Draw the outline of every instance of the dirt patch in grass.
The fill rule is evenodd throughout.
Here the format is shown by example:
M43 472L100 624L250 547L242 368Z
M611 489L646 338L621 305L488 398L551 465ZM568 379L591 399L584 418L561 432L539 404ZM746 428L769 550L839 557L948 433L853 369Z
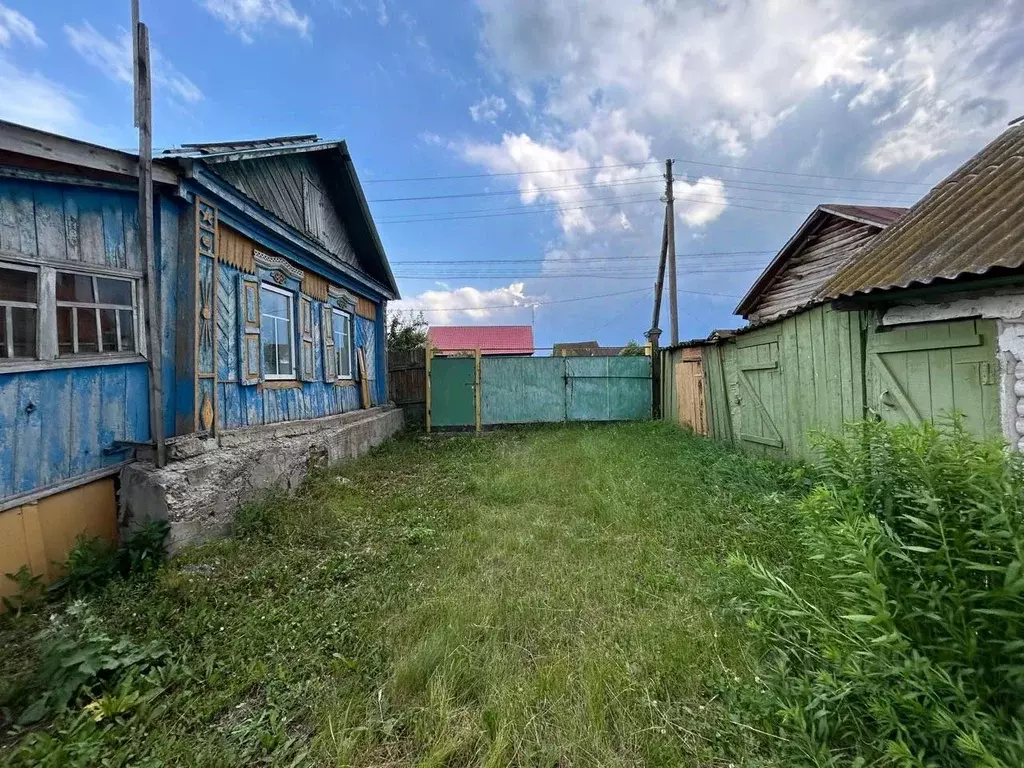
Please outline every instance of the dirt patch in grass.
M117 582L89 602L111 634L165 643L177 665L163 693L131 716L85 724L84 701L39 730L13 733L22 748L0 751L0 759L23 764L156 764L195 765L313 764L351 766L595 766L752 764L763 747L723 711L721 693L731 681L751 675L749 634L729 609L727 554L738 551L783 569L789 568L793 467L750 458L658 423L501 431L486 438L398 439L363 459L316 476L296 498L274 497L241 513L236 538L192 550L147 581ZM2 704L13 719L37 664L31 634L47 621L42 614L0 624Z

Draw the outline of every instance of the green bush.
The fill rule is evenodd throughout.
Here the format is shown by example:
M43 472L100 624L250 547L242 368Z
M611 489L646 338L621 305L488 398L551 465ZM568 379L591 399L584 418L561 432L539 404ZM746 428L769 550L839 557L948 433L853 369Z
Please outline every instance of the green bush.
M789 764L824 766L1024 766L1024 530L1024 462L995 442L980 442L968 434L958 418L944 427L893 427L876 421L852 426L844 438L823 441L824 459L818 484L801 505L799 547L808 567L788 580L753 561L738 560L761 584L758 599L747 605L749 623L766 640L760 688L744 698L749 715L759 717L775 736Z
M164 521L148 521L125 536L120 546L116 547L101 537L90 538L80 535L63 565L66 574L49 588L54 593L79 597L99 590L114 578L150 574L166 560L166 540L169 533L169 525Z

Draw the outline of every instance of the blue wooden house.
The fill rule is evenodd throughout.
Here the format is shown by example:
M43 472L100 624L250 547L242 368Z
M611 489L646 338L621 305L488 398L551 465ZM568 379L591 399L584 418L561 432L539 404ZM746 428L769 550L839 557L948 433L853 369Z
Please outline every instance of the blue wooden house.
M146 306L146 273L140 246L136 156L0 121L0 575L25 566L46 576L79 534L116 536L118 493L123 514L174 518L174 495L134 495L135 505L125 505L125 478L164 477L188 466L195 486L196 443L207 460L226 467L243 443L259 446L262 429L278 450L311 451L316 441L296 435L332 435L357 412L383 411L387 395L384 329L386 304L398 291L344 142L327 142L308 136L226 144L189 145L157 157L154 166L154 230L158 306ZM154 418L161 420L173 461L164 469L144 463L153 453ZM158 354L161 387L152 380L149 361ZM277 455L273 461L284 466L309 457ZM158 328L158 345L149 341L148 322ZM0 595L14 588L0 577ZM151 412L150 400L159 390L161 400ZM283 424L289 425L291 440L280 437ZM395 427L392 414L381 434ZM231 483L213 473L213 483Z

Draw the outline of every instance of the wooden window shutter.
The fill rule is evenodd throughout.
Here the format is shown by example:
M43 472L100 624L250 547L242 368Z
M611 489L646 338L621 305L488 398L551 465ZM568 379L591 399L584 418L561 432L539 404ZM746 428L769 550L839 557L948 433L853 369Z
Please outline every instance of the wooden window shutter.
M307 177L303 175L303 195L305 226L308 233L318 240L323 240L324 228L323 196L321 190Z
M312 317L312 300L308 297L300 295L299 300L300 344L300 376L302 381L311 381L315 380L313 322Z
M244 274L238 274L238 285L239 380L241 385L250 386L258 384L261 379L260 322L260 288L257 278Z
M324 303L320 304L321 317L321 325L324 367L324 382L333 383L337 377L337 358L335 349L333 309L329 304Z

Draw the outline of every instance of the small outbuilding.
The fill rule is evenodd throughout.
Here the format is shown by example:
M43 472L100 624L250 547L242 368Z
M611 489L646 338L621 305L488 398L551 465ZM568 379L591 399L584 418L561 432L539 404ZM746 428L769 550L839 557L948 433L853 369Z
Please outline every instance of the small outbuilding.
M811 456L814 432L838 433L847 421L875 417L898 424L937 421L959 412L969 430L982 437L1002 438L1018 448L1024 448L1024 126L1019 121L934 188L910 209L823 205L816 208L745 295L736 310L751 323L728 337L717 336L664 351L665 372L700 359L706 421L710 434L770 455Z

